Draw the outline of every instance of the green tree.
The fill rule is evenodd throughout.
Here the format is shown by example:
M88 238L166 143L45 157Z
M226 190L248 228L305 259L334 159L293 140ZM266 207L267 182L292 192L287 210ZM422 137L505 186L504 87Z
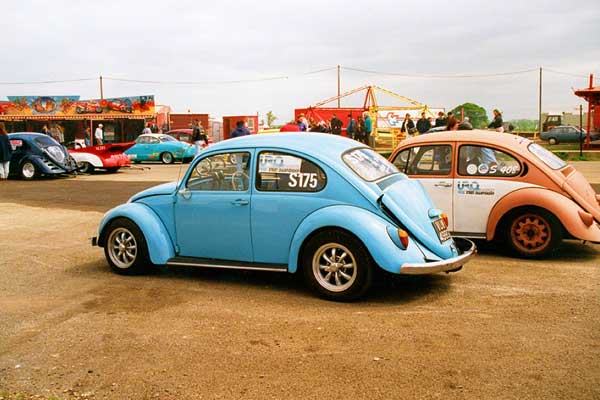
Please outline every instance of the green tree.
M470 123L472 124L473 128L482 128L487 126L489 122L485 109L478 105L473 103L466 103L456 106L452 111L452 112L456 118L460 119L461 115L461 109L464 109L464 116L469 118Z
M273 122L277 119L279 119L271 112L273 111L268 111L266 114L267 121L267 125L270 127L271 127Z

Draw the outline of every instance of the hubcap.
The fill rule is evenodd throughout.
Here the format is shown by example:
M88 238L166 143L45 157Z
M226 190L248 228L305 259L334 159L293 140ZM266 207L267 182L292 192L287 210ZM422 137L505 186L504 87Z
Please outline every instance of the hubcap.
M511 226L511 235L516 246L526 252L534 252L544 248L549 244L551 237L551 229L547 221L539 215L533 214L526 214L516 219Z
M35 169L34 165L28 162L23 165L22 170L23 175L27 178L31 178L33 177L35 173Z
M334 292L341 292L348 289L352 285L356 279L357 275L356 261L352 253L343 245L336 243L329 243L322 246L315 252L312 263L313 274L320 285L327 290Z
M114 265L123 269L129 268L135 262L137 254L137 244L134 236L128 229L121 227L112 231L110 235L107 243L109 256Z
M163 154L163 159L164 163L171 163L172 159L172 155L170 153L167 153Z

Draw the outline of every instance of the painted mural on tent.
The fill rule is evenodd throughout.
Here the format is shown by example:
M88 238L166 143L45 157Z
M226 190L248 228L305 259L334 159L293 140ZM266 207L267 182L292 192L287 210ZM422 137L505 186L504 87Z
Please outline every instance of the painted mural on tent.
M8 101L0 101L0 115L33 116L38 115L61 116L67 116L91 114L100 114L104 115L125 114L140 115L154 114L155 104L153 95L147 95L143 96L136 96L112 98L84 100L80 100L78 96L7 96Z

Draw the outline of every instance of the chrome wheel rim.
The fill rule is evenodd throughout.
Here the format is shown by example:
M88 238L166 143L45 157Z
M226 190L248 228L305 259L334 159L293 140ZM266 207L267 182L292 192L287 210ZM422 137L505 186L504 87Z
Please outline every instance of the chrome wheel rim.
M122 269L126 269L132 266L136 259L137 253L137 243L133 234L126 228L121 227L112 231L107 242L109 257L115 266Z
M32 178L35 174L35 169L34 165L28 162L23 165L22 170L23 176L27 178Z
M348 248L338 243L327 243L319 248L314 254L312 264L313 273L320 286L332 292L341 292L347 290L355 282L357 275L357 266L355 258Z
M168 164L172 162L172 155L169 153L164 153L162 157L162 162Z

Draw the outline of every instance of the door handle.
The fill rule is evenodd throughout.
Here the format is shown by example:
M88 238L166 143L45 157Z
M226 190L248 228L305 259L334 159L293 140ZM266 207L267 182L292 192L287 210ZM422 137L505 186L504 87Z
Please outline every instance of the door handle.
M232 200L231 204L237 206L241 206L248 205L250 201L241 199L237 199L233 201Z
M434 185L434 186L439 187L451 187L453 186L452 183L444 182L439 182L435 184Z

